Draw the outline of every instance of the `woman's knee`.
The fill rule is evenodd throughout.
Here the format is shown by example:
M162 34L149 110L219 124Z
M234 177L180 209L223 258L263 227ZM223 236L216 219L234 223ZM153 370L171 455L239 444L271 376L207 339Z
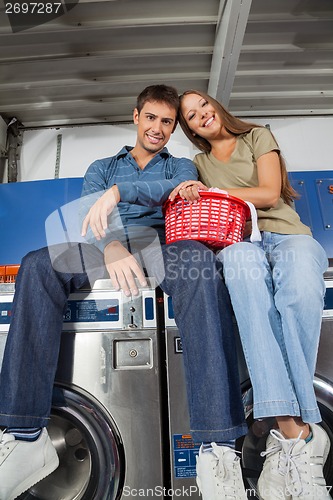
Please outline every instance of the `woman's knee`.
M325 271L327 269L328 261L325 251L315 239L307 235L295 235L285 240L279 245L278 245L273 253L273 259L274 265L282 269L288 269L289 276L302 274L308 278L312 275L322 275Z
M241 242L229 246L225 248L219 253L217 257L222 263L224 268L235 268L246 267L262 261L264 255L261 249L255 245L251 243L247 242Z

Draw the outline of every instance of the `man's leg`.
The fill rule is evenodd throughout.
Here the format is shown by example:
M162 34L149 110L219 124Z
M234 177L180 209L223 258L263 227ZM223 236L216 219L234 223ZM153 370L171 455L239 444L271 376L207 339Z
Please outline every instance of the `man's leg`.
M195 441L209 442L214 441L222 442L231 439L235 439L247 432L241 396L235 340L232 319L232 312L229 296L216 260L214 253L201 243L192 241L185 241L163 247L165 270L165 279L161 285L162 289L172 297L175 318L182 340L184 364L192 435Z
M57 258L51 261L48 248L29 253L23 260L17 280L12 312L12 318L5 349L0 379L0 426L8 428L6 432L0 431L0 498L11 500L53 471L58 466L58 458L45 429L41 432L37 431L48 424L49 419L54 378L57 366L64 310L69 294L75 290L102 276L104 272L104 262L102 253L91 245L75 245L63 253L61 247L57 247ZM36 440L30 440L37 435Z
M183 354L190 420L190 430L195 442L202 442L197 460L197 484L204 500L231 497L241 500L246 500L239 458L236 454L230 442L247 432L241 396L230 299L224 283L214 253L199 242L185 241L164 247L165 279L161 285L162 289L172 297L176 323L182 340Z

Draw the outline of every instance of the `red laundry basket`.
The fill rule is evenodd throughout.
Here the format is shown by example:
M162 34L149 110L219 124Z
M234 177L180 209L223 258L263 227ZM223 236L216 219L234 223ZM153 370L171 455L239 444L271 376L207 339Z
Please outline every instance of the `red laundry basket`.
M226 194L206 191L200 192L200 198L197 203L190 203L179 196L178 195L172 203L169 199L164 205L165 223L166 243L171 243L182 240L197 240L202 242L213 248L222 248L228 245L241 241L243 238L245 223L250 216L250 210L247 204L242 200Z

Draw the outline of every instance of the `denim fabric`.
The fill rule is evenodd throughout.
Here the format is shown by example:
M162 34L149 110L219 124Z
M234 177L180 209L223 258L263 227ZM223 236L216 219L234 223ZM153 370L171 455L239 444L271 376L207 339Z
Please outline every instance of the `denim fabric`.
M0 426L42 427L48 424L52 397L52 390L58 359L64 311L69 294L85 285L89 285L88 277L85 271L85 262L93 260L95 269L95 279L104 275L104 262L102 253L92 245L72 245L69 251L67 245L52 247L53 258L57 265L52 266L48 247L27 254L23 259L16 281L11 323L6 343L0 379ZM60 268L62 272L55 271L55 267Z
M323 274L327 268L328 261L324 250L312 237L305 235L283 235L275 233L263 232L261 242L252 243L242 242L226 248L217 256L223 262L224 276L230 294L253 387L255 418L286 415L301 416L304 422L319 422L321 418L314 391L313 382L320 333L325 286Z
M176 321L182 341L184 363L190 418L190 428L193 439L198 442L220 442L239 437L247 432L241 397L235 341L232 319L232 311L229 295L222 277L221 267L213 252L200 243L193 241L181 241L172 245L168 245L163 248L165 278L160 287L171 297ZM153 274L158 275L158 270Z
M238 379L237 361L232 324L232 316L229 296L217 266L215 255L202 244L195 242L181 242L174 245L162 247L166 272L160 277L164 280L161 286L172 297L176 320L182 340L191 425L194 440L201 441L220 441L237 438L247 432ZM69 294L85 285L91 284L98 278L106 277L103 255L94 245L77 244L68 249L61 246L51 247L52 264L48 248L29 253L23 260L17 281L13 309L13 315L5 351L0 379L0 425L17 426L46 426L49 420L53 383L57 365L62 327L63 314ZM163 266L159 259L152 259L149 274L155 269L157 275L161 274Z

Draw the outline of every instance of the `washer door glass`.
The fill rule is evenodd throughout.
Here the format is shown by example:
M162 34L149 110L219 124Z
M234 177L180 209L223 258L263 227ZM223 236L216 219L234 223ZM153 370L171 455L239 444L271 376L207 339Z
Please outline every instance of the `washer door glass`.
M59 467L50 475L19 497L20 500L114 500L119 498L123 482L124 459L121 441L115 425L111 418L96 400L92 400L91 396L62 387L57 386L57 398L61 403L53 406L50 423L48 427L49 434L58 453L60 461Z

